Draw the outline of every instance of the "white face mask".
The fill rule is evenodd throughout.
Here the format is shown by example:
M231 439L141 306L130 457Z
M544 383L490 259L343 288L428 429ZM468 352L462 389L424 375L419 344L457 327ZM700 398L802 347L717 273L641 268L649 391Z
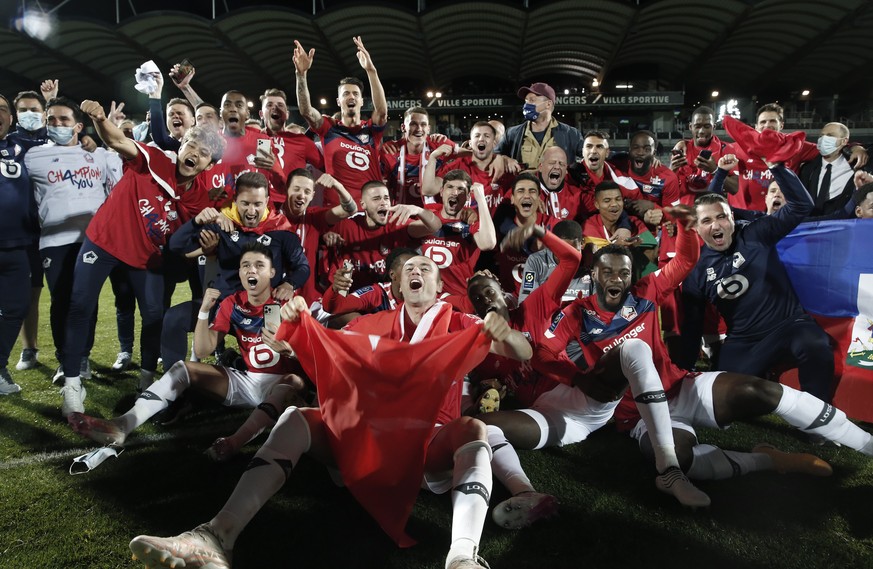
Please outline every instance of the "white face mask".
M842 139L827 135L823 135L818 138L817 147L822 156L827 156L832 154L838 150L841 146L839 142Z
M38 130L44 126L44 114L39 112L29 111L22 111L17 114L17 121L19 126L26 131L33 132Z

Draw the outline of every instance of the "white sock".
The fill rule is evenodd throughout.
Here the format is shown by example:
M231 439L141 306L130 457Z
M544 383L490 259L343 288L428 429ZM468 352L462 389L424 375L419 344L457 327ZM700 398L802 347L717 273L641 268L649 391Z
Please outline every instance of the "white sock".
M453 510L451 540L451 546L445 565L458 556L475 557L488 509L492 483L492 476L490 463L492 456L488 442L477 440L466 443L455 451L454 458L452 499Z
M298 408L290 406L282 415L265 443L252 459L223 508L210 522L211 527L220 538L225 549L232 550L238 535L261 508L283 485L303 453L309 450L311 442L311 436L308 423Z
M844 412L805 392L782 385L783 394L777 407L774 412L790 424L804 431L820 435L827 439L861 452L869 456L873 456L873 436L858 427L848 420Z
M523 492L531 492L535 490L522 468L517 452L509 442L500 428L494 425L487 425L488 443L491 448L492 454L491 466L494 477L505 486L513 496Z
M666 397L660 377L653 363L652 349L640 339L629 339L619 347L621 368L628 381L638 409L651 437L655 457L656 469L660 474L670 467L680 467L674 445L670 415Z
M699 480L720 480L743 475L757 471L774 469L772 459L767 455L760 453L746 453L721 449L707 444L698 444L693 449L693 462L687 473L689 478Z
M70 386L80 388L81 386L81 380L80 376L71 377L69 376L65 376L65 381L64 386Z
M132 408L124 414L114 420L126 435L128 434L154 415L167 408L169 404L177 399L191 385L188 371L183 362L178 361L156 382L152 383L140 394Z

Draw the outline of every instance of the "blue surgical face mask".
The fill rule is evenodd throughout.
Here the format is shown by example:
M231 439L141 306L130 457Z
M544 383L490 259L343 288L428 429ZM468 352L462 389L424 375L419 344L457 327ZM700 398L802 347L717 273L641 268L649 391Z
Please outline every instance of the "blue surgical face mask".
M832 154L840 148L839 138L827 135L823 135L818 138L817 146L819 151L822 156L827 156Z
M149 129L149 125L147 122L143 122L133 127L132 131L134 140L141 142L145 142L148 135Z
M537 111L537 107L536 103L525 103L522 108L523 115L525 120L530 121L535 121L539 117L540 113Z
M44 126L44 114L42 113L31 111L22 111L17 114L17 121L19 126L23 129L27 131L33 132L38 130Z
M47 132L48 138L56 144L58 145L65 146L70 143L74 135L74 127L52 126L47 126Z

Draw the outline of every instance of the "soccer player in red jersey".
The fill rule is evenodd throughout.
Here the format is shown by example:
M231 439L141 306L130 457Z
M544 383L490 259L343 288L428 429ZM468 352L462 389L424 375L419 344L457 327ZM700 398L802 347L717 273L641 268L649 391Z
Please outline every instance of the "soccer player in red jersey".
M443 159L450 160L439 168L437 163L431 162L424 168L422 191L425 196L437 196L442 188L442 178L447 172L457 169L467 172L474 183L479 183L483 185L489 210L493 216L513 181L512 174L506 173L495 181L490 170L496 156L494 150L497 144L495 127L486 121L480 121L474 124L470 132L469 144L470 150L459 148L437 147L431 155L432 160ZM457 153L457 158L449 159L451 153Z
M293 407L286 410L242 477L232 495L215 518L191 531L172 538L138 536L129 544L136 557L153 566L185 565L206 559L218 568L229 568L229 555L239 534L270 497L279 490L302 455L308 453L326 464L336 464L338 447L329 443L326 405L319 409L300 409ZM491 490L491 449L488 443L486 425L473 418L460 416L459 387L457 383L450 389L437 416L438 425L426 444L423 466L427 485L436 492L452 491L453 516L451 545L444 564L447 569L482 569L477 553ZM484 320L456 312L437 300L441 283L436 265L426 257L416 255L404 264L400 281L404 302L400 309L361 317L348 326L347 330L414 344L424 339L442 336L441 329L453 332L482 324L485 336L491 340L491 352L521 359L530 357L531 347L521 334L512 330L504 319L496 314L488 314ZM283 318L294 321L306 310L305 302L294 299L283 307ZM331 399L329 405L344 405L344 401ZM383 464L376 469L389 468L394 465Z
M442 226L435 234L424 238L421 243L422 254L432 259L440 269L445 293L453 295L466 295L466 282L473 274L480 251L492 250L496 244L496 235L494 226L485 198L484 189L481 184L472 184L468 174L459 169L446 174L441 192L441 204L424 206L439 218ZM469 224L461 219L472 189L473 199L477 202L478 221Z
M726 143L721 141L714 133L715 113L710 107L702 106L693 111L688 127L691 133L691 138L680 141L676 144L671 152L670 169L676 173L679 183L679 191L681 204L692 206L697 195L708 192L708 188L719 159L725 152ZM735 184L732 191L736 190Z
M363 185L361 203L363 211L336 224L328 235L336 246L328 246L328 274L332 274L348 260L354 268L353 289L360 288L383 280L386 272L385 259L392 249L399 246L408 246L412 239L419 239L437 232L442 226L440 219L431 211L422 207L408 204L391 205L390 195L386 185L380 181L372 181ZM410 222L411 217L419 218Z
M283 210L293 230L299 238L311 270L310 277L299 292L310 304L320 297L317 255L322 235L327 232L336 224L357 212L357 207L351 196L337 180L328 174L323 174L316 182L324 187L334 189L340 197L340 203L332 208L322 207L309 208L315 193L315 181L311 173L303 167L289 172L287 198Z
M208 321L210 311L220 297L220 290L211 288L205 291L195 330L194 346L197 357L206 357L212 354L224 334L233 333L237 340L248 371L242 371L232 368L195 362L176 362L160 379L149 386L139 397L131 409L117 418L104 420L77 413L70 414L67 421L75 431L102 444L122 445L131 432L151 417L163 410L190 388L203 392L217 399L227 406L255 408L269 398L281 404L290 391L302 389L303 383L299 377L291 374L294 368L290 359L282 357L261 339L261 332L265 321L264 308L269 304L279 311L280 301L274 298L270 282L275 275L271 251L261 243L251 242L244 247L239 266L239 277L244 289L222 300L213 323Z
M348 77L341 80L338 89L337 103L340 107L341 118L338 122L329 116L320 114L311 104L307 80L307 74L312 65L315 52L313 48L307 52L296 39L293 58L296 74L298 107L301 115L321 138L326 171L342 183L357 202L361 199L362 188L366 182L381 179L380 147L387 118L387 101L375 67L360 37L354 37L354 42L357 48L357 57L362 68L366 71L370 84L373 106L373 112L368 120L361 120L363 83L359 79ZM338 203L335 195L328 191L324 197L324 206L332 207Z
M139 305L142 318L141 346L143 371L155 373L159 354L164 285L163 275L159 271L162 259L161 252L172 232L197 213L204 187L198 184L198 175L209 168L219 159L224 148L224 140L213 130L194 127L187 132L177 156L130 140L109 120L100 104L94 101L84 101L80 107L92 119L100 138L127 160L123 175L105 202L97 211L89 225L76 265L62 364L64 376L62 415L84 410L85 391L81 384L80 367L88 335L87 331L103 283L115 266L126 266Z
M311 165L320 171L324 171L324 161L320 151L312 140L303 133L290 131L286 127L288 117L287 100L285 92L279 89L272 88L266 90L261 97L261 108L259 115L264 125L262 132L270 136L272 141L272 148L279 167L287 181L292 172L298 169L306 168L307 164ZM270 195L274 202L285 202L285 186L273 188L275 195ZM282 200L276 200L280 195Z
M444 160L443 156L451 156L458 148L454 142L442 135L430 136L430 125L427 110L421 107L410 107L404 114L404 120L401 127L405 137L396 143L399 150L389 153L383 148L382 159L382 169L395 203L419 205L426 203L433 203L433 199L427 200L422 193L423 177L426 166L432 159L437 161L435 167L439 169ZM444 145L448 147L435 157L432 156L432 150Z

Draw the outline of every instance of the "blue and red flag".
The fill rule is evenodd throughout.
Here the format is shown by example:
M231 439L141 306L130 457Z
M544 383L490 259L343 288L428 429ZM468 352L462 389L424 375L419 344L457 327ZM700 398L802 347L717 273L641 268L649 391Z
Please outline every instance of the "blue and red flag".
M835 373L839 380L833 403L853 418L873 423L873 254L869 253L873 240L873 221L860 219L803 223L776 246L802 305L832 338L835 346ZM783 381L796 386L796 369L782 376Z

